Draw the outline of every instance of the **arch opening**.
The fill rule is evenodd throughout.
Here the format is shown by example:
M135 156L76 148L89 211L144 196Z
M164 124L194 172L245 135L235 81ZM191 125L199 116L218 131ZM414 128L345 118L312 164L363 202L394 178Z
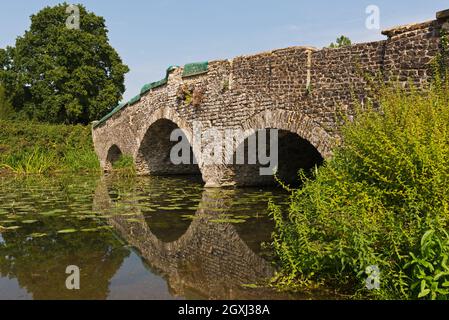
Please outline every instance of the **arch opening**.
M167 119L160 119L151 125L146 132L139 149L136 160L136 168L139 175L153 175L158 176L181 175L202 175L194 155L192 146L189 143L189 148L188 163L175 163L171 158L172 150L179 142L183 141L187 142L188 140L184 132L179 130L182 134L177 141L171 141L171 135L176 130L181 128L172 121ZM183 157L182 150L176 154L179 158Z
M277 141L272 141L276 138L270 135L270 131L274 128L268 128L264 130L259 130L248 137L239 145L234 156L234 163L237 163L237 153L244 154L245 158L244 164L237 164L233 165L233 169L237 186L274 186L278 184L274 174L261 174L261 168L265 168L276 167L271 173L276 172L276 176L283 182L292 186L297 186L301 183L298 174L301 169L307 173L317 166L321 166L324 162L324 158L316 148L307 140L302 138L297 134L290 131L277 129ZM260 152L275 162L269 165L262 163L259 156ZM258 150L263 146L264 141L260 139L261 135L265 135L265 150ZM277 158L273 155L277 150ZM249 160L251 157L253 153L253 161ZM250 148L251 144L256 147Z
M114 144L109 148L106 160L106 165L104 169L107 173L108 172L112 171L113 167L114 164L121 158L122 154L122 152L118 146Z

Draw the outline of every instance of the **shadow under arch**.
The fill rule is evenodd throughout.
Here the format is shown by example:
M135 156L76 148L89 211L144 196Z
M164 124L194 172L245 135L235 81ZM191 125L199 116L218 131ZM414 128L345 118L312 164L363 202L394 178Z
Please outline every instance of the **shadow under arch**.
M168 243L161 241L152 231L138 205L127 209L126 214L133 213L133 219L129 220L129 215L114 214L110 216L112 203L107 190L107 181L104 177L96 191L94 199L94 210L107 216L106 221L120 237L137 250L152 270L156 271L165 278L174 295L186 297L197 297L217 299L262 299L262 291L253 291L243 288L241 284L250 284L257 283L273 276L275 270L270 263L252 251L242 239L233 224L227 223L216 223L215 220L223 215L231 208L233 193L226 193L217 189L208 189L203 192L200 205L187 231L178 240Z
M177 175L200 175L201 173L193 152L192 146L190 145L189 164L173 164L171 157L172 148L181 141L190 142L188 134L173 121L166 118L161 118L154 121L147 129L140 143L135 160L137 171L139 175L152 175L156 176ZM180 129L181 137L176 141L171 141L171 135L176 129Z
M234 164L232 168L237 186L269 186L276 185L275 175L273 174L276 170L276 177L284 183L296 186L300 183L298 172L302 170L307 173L314 168L323 164L324 159L315 147L308 141L302 138L297 134L293 132L276 128L265 128L255 132L249 136L238 146L234 155L234 163L237 163L237 153L244 155L244 164ZM261 147L265 142L265 152L261 153L270 157L270 165L262 164L258 157L254 157L253 162L249 162L250 154L258 155ZM271 137L270 130L277 130L277 137ZM263 167L270 172L262 174ZM271 139L278 139L275 143ZM271 149L274 145L277 150ZM265 136L265 141L260 137ZM277 155L274 156L275 151Z
M260 168L275 168L276 176L285 183L295 185L299 184L298 172L302 169L307 172L316 167L322 165L325 159L331 156L331 148L333 141L327 132L305 115L294 112L279 110L272 111L268 110L260 113L252 117L241 126L245 131L244 137L236 148L233 157L234 163L231 167L237 186L267 186L276 184L274 175L270 173L261 173ZM258 156L261 145L265 147L266 152L261 152L272 160L271 166L261 163ZM244 155L244 164L237 164L237 154ZM277 129L277 141L273 141L276 137L270 135L270 130ZM261 144L261 139L265 135L265 145ZM276 146L277 150L269 150ZM254 161L250 161L251 153ZM277 157L272 156L277 151ZM255 147L249 150L249 146Z

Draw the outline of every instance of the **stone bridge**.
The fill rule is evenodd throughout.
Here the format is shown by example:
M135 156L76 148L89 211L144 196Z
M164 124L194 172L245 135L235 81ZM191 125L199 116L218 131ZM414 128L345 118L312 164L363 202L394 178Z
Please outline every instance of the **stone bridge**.
M261 163L238 165L221 163L207 164L201 160L203 156L201 148L192 147L191 151L199 164L174 165L170 159L170 152L176 143L169 140L174 129L180 128L188 140L194 145L194 123L199 123L203 129L214 128L223 133L228 129L245 129L244 139L231 144L234 150L247 145L246 141L259 129L279 129L279 149L278 172L280 177L287 180L295 178L299 168L309 169L331 156L333 147L339 142L338 118L342 115L352 116L356 102L363 102L369 95L369 86L365 74L380 75L387 81L393 79L405 84L411 81L421 88L431 77L430 63L440 50L441 29L449 30L449 10L437 13L436 20L392 28L382 32L388 38L382 41L358 44L337 49L304 47L293 47L225 60L168 68L166 79L144 86L140 94L127 103L119 106L112 112L93 126L93 137L96 150L103 168L108 171L121 154L132 155L139 174L165 175L170 174L201 174L206 186L249 185L272 183L274 177L257 174Z

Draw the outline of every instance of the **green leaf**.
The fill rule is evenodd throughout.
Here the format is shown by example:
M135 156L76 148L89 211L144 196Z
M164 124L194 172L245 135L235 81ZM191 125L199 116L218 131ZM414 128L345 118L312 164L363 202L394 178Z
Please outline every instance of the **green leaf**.
M418 296L418 298L422 298L427 296L431 292L430 289L424 289L423 291L422 289Z

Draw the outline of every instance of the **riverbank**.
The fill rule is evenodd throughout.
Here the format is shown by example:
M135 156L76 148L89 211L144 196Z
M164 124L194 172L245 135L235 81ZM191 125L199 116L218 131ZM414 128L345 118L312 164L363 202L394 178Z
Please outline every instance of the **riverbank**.
M91 136L91 130L90 126L73 125L55 125L23 121L14 121L0 120L0 173L11 172L17 174L44 174L58 172L100 172L100 165L97 157L95 153Z

